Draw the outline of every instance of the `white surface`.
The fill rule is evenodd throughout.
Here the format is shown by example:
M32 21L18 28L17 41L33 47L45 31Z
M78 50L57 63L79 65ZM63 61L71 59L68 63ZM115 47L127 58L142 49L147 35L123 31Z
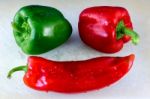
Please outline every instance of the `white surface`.
M150 31L150 0L113 0L112 1L108 0L23 0L0 0L0 59L0 99L114 99L150 99L150 66L149 68L150 62ZM78 31L77 26L79 13L85 8L90 6L99 5L111 5L122 6L128 9L132 19L135 30L139 32L141 38L139 46L135 46L130 43L126 44L123 49L119 52L115 54L108 54L114 56L124 56L133 53L137 56L136 57L133 67L129 73L122 79L118 82L108 87L101 90L93 91L87 93L75 94L63 94L51 92L47 93L33 90L24 85L22 78L24 74L23 72L18 72L14 74L12 79L7 79L6 76L9 70L15 66L22 65L26 64L27 55L22 52L16 44L12 33L11 22L13 17L17 10L23 6L32 4L38 4L56 7L58 9L63 12L64 16L70 21L73 27L73 33L71 37L68 42L57 48L44 54L39 55L48 59L59 60L77 60L90 58L98 56L109 55L102 53L98 52L88 47L81 42L78 35Z

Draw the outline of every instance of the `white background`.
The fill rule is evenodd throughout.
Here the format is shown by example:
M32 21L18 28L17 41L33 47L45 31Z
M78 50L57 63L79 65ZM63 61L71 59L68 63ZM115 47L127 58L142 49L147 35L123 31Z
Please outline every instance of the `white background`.
M150 99L150 48L149 43L150 45L150 0L0 0L0 99L114 99ZM63 94L51 92L45 93L47 92L42 92L31 89L24 85L22 78L24 74L23 72L18 72L13 75L12 79L7 79L6 77L9 70L15 66L22 65L26 64L26 60L28 56L24 54L16 44L13 35L11 26L11 22L16 12L23 6L32 4L37 4L51 6L56 8L60 10L64 15L71 23L73 27L73 33L70 39L66 43L59 47L53 50L48 52L41 55L39 55L48 59L59 60L78 60L90 58L98 56L125 56L131 53L135 53L136 57L134 64L130 72L118 82L108 87L101 90L91 91L87 93L75 94ZM134 29L139 33L140 37L140 42L138 46L131 45L131 42L125 45L123 49L119 52L114 54L106 54L98 52L88 47L82 43L80 39L78 34L78 30L77 26L79 13L86 7L94 6L96 5L106 5L121 6L127 8L129 12L133 22Z

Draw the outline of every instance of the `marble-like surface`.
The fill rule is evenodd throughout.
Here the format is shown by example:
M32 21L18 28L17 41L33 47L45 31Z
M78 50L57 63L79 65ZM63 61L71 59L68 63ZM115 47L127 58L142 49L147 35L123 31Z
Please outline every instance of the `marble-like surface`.
M150 32L149 34L150 28L150 1L148 0L0 0L0 59L0 99L59 99L149 99L150 97L150 66L149 68L150 62ZM108 87L101 90L92 91L87 93L75 94L63 94L51 92L45 93L47 92L41 92L33 90L25 86L23 82L22 78L24 74L23 72L18 72L13 75L12 79L7 79L6 77L9 70L14 67L18 65L22 65L26 64L26 60L28 56L24 54L16 44L12 33L11 22L16 11L23 6L28 5L37 4L51 6L56 8L63 12L64 16L70 21L73 27L73 33L70 39L66 43L59 47L53 50L48 52L41 55L39 55L48 59L58 60L62 61L63 60L78 60L90 58L98 56L124 56L133 53L136 55L135 61L132 69L126 76L116 83ZM88 47L82 43L80 39L78 34L78 30L77 26L79 13L86 7L94 6L97 5L105 5L122 6L128 9L133 21L134 29L139 32L140 36L140 42L138 46L135 46L130 43L126 44L123 49L119 52L114 54L106 54L98 52Z

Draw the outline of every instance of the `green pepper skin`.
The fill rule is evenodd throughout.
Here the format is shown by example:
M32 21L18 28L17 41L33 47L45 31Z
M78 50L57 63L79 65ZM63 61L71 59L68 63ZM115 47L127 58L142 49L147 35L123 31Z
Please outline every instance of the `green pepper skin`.
M54 8L45 6L35 5L30 5L28 6L22 7L16 14L12 22L13 32L16 42L26 54L30 54L35 55L43 53L53 49L59 46L68 40L71 35L72 31L72 27L71 25L61 12Z

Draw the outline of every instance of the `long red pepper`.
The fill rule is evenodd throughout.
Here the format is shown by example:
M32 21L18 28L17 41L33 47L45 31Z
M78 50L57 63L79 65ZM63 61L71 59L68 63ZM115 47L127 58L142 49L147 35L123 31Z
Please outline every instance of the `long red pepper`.
M128 12L125 8L120 7L104 6L96 6L98 7L94 7L88 8L82 11L79 18L79 24L78 22L79 32L80 36L83 42L89 46L99 51L107 53L114 53L120 51L122 48L124 43L128 42L131 39L133 43L133 44L137 44L139 41L139 37L137 33L133 31L132 23Z
M47 91L66 92L64 93L77 92L82 92L91 90L98 89L108 86L122 78L130 69L133 63L134 59L134 55L132 53L131 55L124 57L100 57L87 60L79 61L63 61L61 62L49 60L39 57L32 56L28 58L28 62L27 66L21 66L14 68L9 72L8 77L11 77L12 73L16 72L17 71L25 71L25 74L23 79L25 84L30 87L37 90Z

